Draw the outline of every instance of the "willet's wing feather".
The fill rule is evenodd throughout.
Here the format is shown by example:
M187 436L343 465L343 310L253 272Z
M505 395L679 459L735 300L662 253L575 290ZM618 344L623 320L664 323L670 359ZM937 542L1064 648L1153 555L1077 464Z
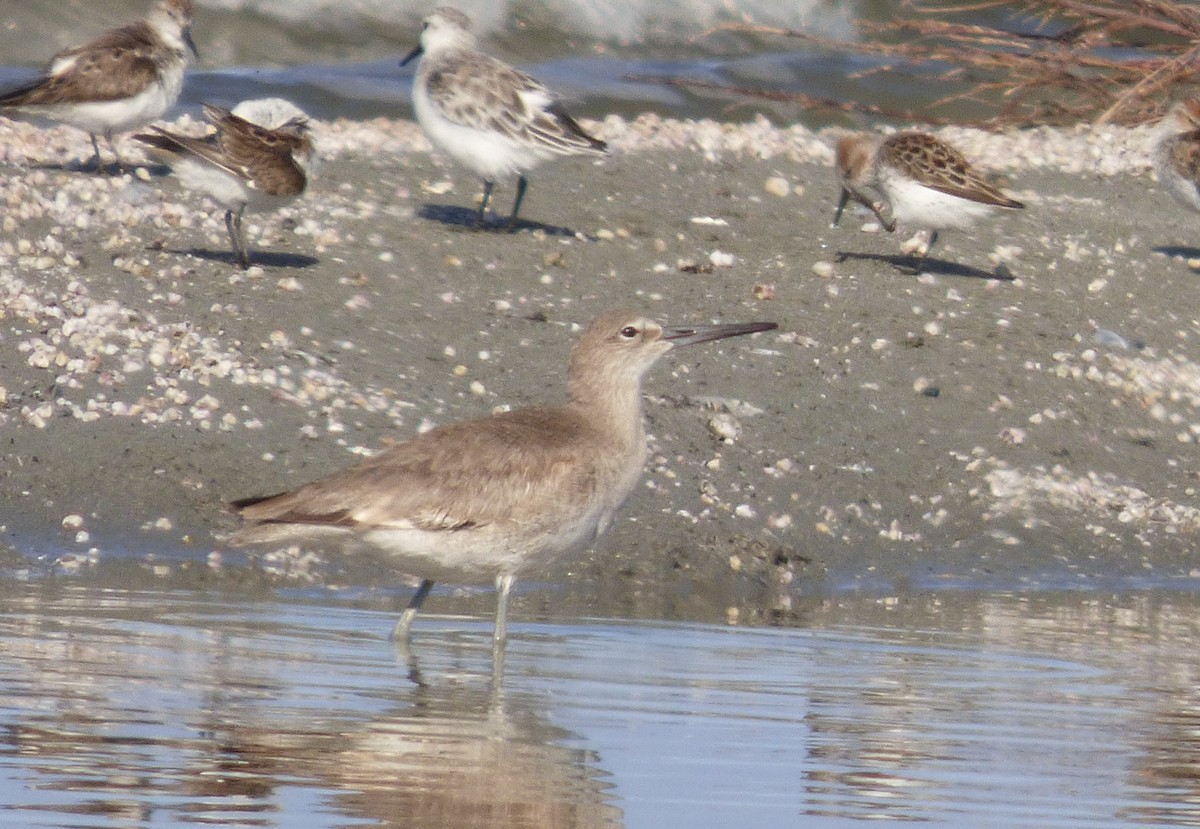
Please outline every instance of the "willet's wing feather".
M0 99L0 106L50 105L94 101L118 100L136 94L157 80L159 68L154 56L161 44L155 31L144 21L125 26L107 33L85 45L64 50L56 55L44 73L33 82L4 94Z
M882 163L902 171L911 178L928 187L967 200L1008 208L1023 208L1023 204L1005 195L981 177L958 151L933 136L921 133L902 133L884 141L880 150Z
M452 531L494 524L509 524L528 532L547 519L537 505L572 503L585 507L603 486L605 453L580 453L579 445L596 442L592 426L569 409L531 408L444 426L390 449L358 465L278 496L232 504L248 522L334 526L358 530L413 527L428 531ZM253 525L237 535L253 539Z
M293 119L277 129L267 129L240 117L225 109L207 104L204 108L205 116L218 127L218 142L223 160L222 166L233 171L257 190L275 196L291 196L302 192L306 185L306 175L292 154L301 148L307 140L305 120Z

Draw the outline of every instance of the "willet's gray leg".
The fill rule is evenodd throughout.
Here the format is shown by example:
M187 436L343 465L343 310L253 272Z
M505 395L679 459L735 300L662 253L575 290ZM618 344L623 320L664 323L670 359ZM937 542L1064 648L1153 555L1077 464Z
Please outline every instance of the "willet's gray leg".
M506 620L509 594L516 578L511 574L504 574L496 577L497 601L497 610L493 641L493 660L492 671L494 687L498 686L504 670L504 657L507 634Z
M417 613L434 585L434 581L429 579L423 579L409 603L394 626L391 636L392 640L399 643L407 642L409 638L411 625Z
M516 577L511 574L504 574L496 577L496 588L498 593L496 618L493 641L495 646L502 648L506 640L506 619L509 594Z

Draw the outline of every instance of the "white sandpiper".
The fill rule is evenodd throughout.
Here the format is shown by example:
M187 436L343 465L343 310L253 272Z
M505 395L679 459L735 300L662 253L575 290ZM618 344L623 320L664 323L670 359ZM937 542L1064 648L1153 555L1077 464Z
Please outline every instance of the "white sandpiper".
M42 116L90 132L94 153L92 164L100 168L100 153L96 135L103 134L120 167L124 167L114 145L112 135L144 126L168 113L180 96L187 64L198 53L191 36L193 0L158 0L146 18L112 30L87 43L58 52L36 80L0 94L0 109L5 115Z
M150 146L151 152L169 165L186 188L206 194L226 209L225 220L235 260L244 269L250 266L250 256L242 234L242 217L246 210L258 211L275 210L300 196L306 189L316 156L306 114L289 101L277 97L242 101L232 110L206 104L203 112L216 131L202 138L180 135L155 126L152 132L134 135L136 139Z
M483 226L487 207L496 180L502 176L517 175L517 192L507 227L514 229L528 182L525 174L546 160L565 155L606 155L608 145L585 132L542 83L497 59L478 51L470 19L456 8L439 7L425 19L419 45L402 60L402 66L422 54L411 95L416 116L434 146L484 178L484 191L475 226Z
M407 642L410 625L435 581L465 582L494 578L498 593L493 652L498 666L502 657L509 592L517 575L588 546L606 529L642 474L647 454L640 381L656 360L675 347L775 329L776 323L762 322L676 327L662 326L633 310L603 313L590 324L571 352L568 375L569 401L565 406L530 407L438 427L352 467L282 494L233 502L246 524L232 538L233 543L301 543L325 540L375 551L397 570L422 578L418 589L393 630L394 639Z

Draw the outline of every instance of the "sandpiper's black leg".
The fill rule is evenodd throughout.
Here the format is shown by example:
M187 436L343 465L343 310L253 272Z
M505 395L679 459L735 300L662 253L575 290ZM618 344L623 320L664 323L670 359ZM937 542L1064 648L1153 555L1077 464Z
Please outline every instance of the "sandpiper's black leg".
M246 204L241 204L236 210L230 209L226 211L225 219L235 261L244 270L250 268L250 258L241 237L241 223Z
M481 203L475 223L475 228L481 228L485 226L486 209L491 197L494 186L494 181L490 180L485 180L483 193Z
M520 208L524 198L528 182L525 176L521 175L518 179L516 197L515 197L513 209L508 222L508 227L510 231L515 229Z

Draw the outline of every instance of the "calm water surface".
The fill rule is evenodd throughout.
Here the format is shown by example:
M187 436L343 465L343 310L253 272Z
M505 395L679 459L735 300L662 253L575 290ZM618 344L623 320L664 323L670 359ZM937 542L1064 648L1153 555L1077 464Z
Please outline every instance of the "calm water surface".
M906 599L835 598L818 607L798 629L764 629L603 621L514 624L503 684L495 691L490 679L490 620L420 616L411 657L398 656L386 640L393 617L335 603L177 591L116 591L80 580L2 581L0 588L0 825L19 827L288 827L849 827L889 820L956 827L1200 826L1200 602L1196 593L933 593ZM763 109L785 123L813 114L628 79L658 74L913 106L945 90L902 76L855 75L869 63L771 38L702 36L706 27L742 16L835 37L856 38L854 20L895 4L809 0L793 4L683 0L640 4L565 0L555 3L461 3L477 17L488 49L525 66L566 94L583 114L651 111L741 119ZM205 61L189 76L183 108L269 94L285 94L319 117L407 116L410 72L397 66L431 1L203 0L196 27ZM23 0L0 8L0 88L24 80L53 51L145 10L146 0L113 0L103 8L83 0Z
M597 621L515 625L501 688L490 683L490 622L434 616L419 619L411 658L398 657L385 638L393 619L379 612L279 600L253 601L192 592L123 592L68 581L12 587L0 600L0 824L27 827L225 826L272 827L414 826L847 827L886 819L949 826L1077 827L1200 824L1200 657L1195 648L1198 603L1194 594L1016 596L961 593L893 601L843 599L824 606L811 628L765 629Z
M861 20L879 21L912 13L901 3L864 0L592 0L454 0L472 18L485 49L527 69L569 101L573 112L589 116L655 111L666 115L746 120L761 112L780 122L825 123L830 113L710 90L663 85L653 78L674 77L714 84L863 102L917 110L957 89L932 80L942 67L915 68L895 74L871 72L884 62L775 35L713 31L724 24L747 22L798 29L820 38L854 42L864 38ZM412 67L400 69L398 60L416 44L421 20L440 0L197 0L195 36L202 57L189 73L179 108L198 115L201 102L232 104L247 98L281 94L318 118L412 117L409 104ZM105 29L144 15L150 0L8 0L0 5L0 90L25 81L59 49L83 43ZM967 7L953 18L959 23L995 25L1022 32L1036 27L1036 22L1012 9L941 2L942 7ZM942 112L978 115L978 106Z

